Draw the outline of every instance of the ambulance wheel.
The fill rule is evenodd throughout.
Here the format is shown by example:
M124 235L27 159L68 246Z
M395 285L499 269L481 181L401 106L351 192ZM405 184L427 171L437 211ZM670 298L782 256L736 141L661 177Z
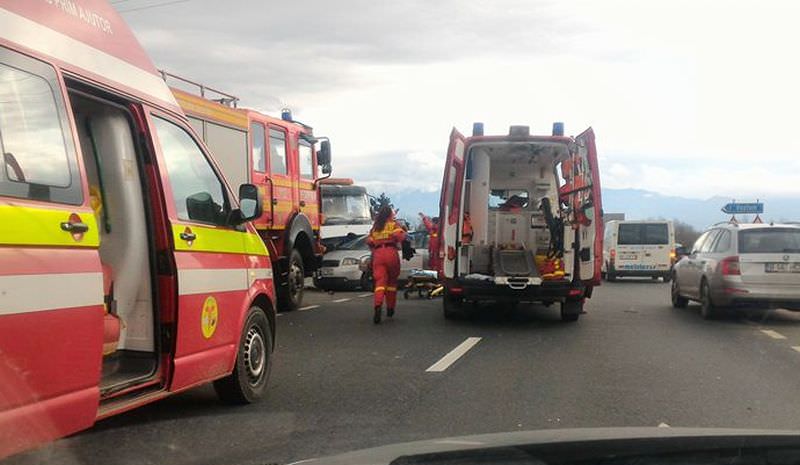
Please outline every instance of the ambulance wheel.
M461 297L452 295L445 290L443 298L443 314L446 319L453 319L462 315L463 300Z
M222 401L233 404L249 404L257 401L264 395L272 366L272 335L269 322L264 312L261 308L255 306L250 308L243 328L233 372L226 377L214 382L214 387L217 394Z
M302 304L304 289L305 271L302 256L298 250L293 249L290 255L288 267L288 273L286 277L286 286L282 286L282 291L279 291L279 308L284 311L293 311L298 309Z
M561 320L565 322L574 322L578 320L580 316L583 311L583 300L568 300L561 303Z

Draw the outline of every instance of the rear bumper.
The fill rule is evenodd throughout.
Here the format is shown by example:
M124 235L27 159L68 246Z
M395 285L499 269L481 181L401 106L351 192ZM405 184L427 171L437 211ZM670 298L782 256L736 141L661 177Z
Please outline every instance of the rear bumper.
M450 293L463 296L466 300L477 301L522 302L560 302L570 299L577 299L586 297L586 288L582 284L577 284L567 281L544 281L540 284L529 285L522 289L514 289L506 285L502 285L489 281L483 281L456 279L447 281L446 285Z
M787 308L795 310L800 310L800 288L795 291L788 290L783 286L776 288L769 286L744 285L740 280L733 281L727 280L722 286L713 293L715 304L724 306L743 307L780 308Z

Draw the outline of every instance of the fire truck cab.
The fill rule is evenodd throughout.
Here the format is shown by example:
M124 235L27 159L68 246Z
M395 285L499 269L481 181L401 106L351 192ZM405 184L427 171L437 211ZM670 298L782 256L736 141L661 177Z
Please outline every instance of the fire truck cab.
M263 395L270 371L275 327L275 298L269 254L250 220L261 216L261 196L255 185L243 183L235 196L202 142L195 135L169 90L127 26L108 3L98 0L75 0L64 2L0 0L0 291L0 457L88 428L96 421L212 380L220 397L231 402L250 403Z
M440 275L445 281L444 314L449 319L464 310L465 304L487 301L560 303L562 320L576 321L582 312L584 299L590 297L593 287L600 284L603 229L599 175L593 130L589 129L576 137L564 137L562 123L555 123L551 136L531 136L527 126L512 126L507 136L484 136L482 123L475 123L472 137L465 138L454 128L451 134L440 200Z
M199 96L173 86L172 91L196 132L207 144L226 176L234 181L255 184L266 200L263 214L253 221L269 251L275 273L279 310L294 311L302 305L304 278L309 277L319 268L323 253L320 238L321 214L318 180L331 172L331 159L330 144L327 138L316 138L311 127L293 120L289 111L284 109L280 119L252 110L238 108L238 98L223 92L162 71L164 77L177 85L199 90Z

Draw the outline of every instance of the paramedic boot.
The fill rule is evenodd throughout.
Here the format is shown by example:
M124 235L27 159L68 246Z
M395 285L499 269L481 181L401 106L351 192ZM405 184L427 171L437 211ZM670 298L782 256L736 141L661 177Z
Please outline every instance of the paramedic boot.
M394 316L395 310L394 308L387 308L387 317L391 318Z
M381 306L375 306L374 311L374 315L373 320L374 324L379 324L381 321Z

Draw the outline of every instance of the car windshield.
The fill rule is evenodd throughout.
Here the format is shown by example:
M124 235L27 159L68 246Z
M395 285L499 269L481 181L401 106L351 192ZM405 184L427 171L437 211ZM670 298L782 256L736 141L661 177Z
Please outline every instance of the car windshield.
M627 449L630 444L659 454L671 439L705 447L722 430L769 430L776 445L800 441L800 134L800 0L0 0L0 465L325 465L333 454L338 464L414 464L660 465ZM800 465L791 455L744 453L749 437L725 452L668 458L668 465ZM531 453L536 438L546 441L545 454ZM601 448L587 440L592 435L609 439Z
M738 232L739 253L800 253L800 228L765 228L763 229L752 229L742 230Z

